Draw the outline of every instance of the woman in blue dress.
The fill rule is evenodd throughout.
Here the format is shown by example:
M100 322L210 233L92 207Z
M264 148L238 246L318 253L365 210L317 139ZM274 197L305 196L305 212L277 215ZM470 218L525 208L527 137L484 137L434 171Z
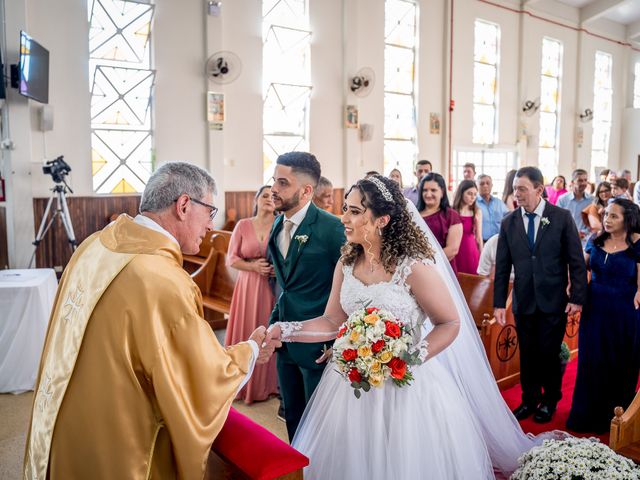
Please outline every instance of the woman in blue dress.
M579 347L578 370L571 411L566 425L569 429L578 432L604 433L609 431L614 408L619 405L626 409L634 398L640 370L640 278L638 267L640 262L640 211L637 205L627 199L615 199L605 210L602 234L589 240L585 250L587 266L592 272L587 305L582 315L579 334Z

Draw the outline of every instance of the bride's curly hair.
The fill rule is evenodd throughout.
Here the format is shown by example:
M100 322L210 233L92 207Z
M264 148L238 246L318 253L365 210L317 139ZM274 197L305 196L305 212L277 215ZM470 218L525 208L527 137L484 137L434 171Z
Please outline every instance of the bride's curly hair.
M388 223L382 230L380 260L386 272L393 273L398 262L405 257L434 260L434 251L421 229L416 225L406 207L406 200L396 182L380 175L374 175L360 180L347 191L345 198L355 189L359 191L362 197L361 203L365 210L370 210L374 218L378 218L384 215L389 215L390 219ZM346 265L353 265L359 257L363 256L365 251L362 245L349 242L342 247L342 263ZM371 178L383 183L393 200L386 199L382 191Z

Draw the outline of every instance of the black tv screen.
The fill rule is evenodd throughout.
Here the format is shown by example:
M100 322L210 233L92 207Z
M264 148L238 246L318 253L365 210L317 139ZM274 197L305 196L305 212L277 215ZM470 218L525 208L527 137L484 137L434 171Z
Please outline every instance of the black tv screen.
M49 69L49 51L43 47L24 32L20 31L20 38L19 75L19 93L25 96L42 103L48 103Z

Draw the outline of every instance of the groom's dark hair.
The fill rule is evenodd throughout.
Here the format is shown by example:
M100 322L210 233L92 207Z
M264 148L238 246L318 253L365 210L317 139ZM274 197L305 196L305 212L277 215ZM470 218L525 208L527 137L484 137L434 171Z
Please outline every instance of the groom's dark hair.
M306 152L293 151L280 155L275 162L280 165L287 166L292 168L293 173L307 175L312 181L312 186L316 188L321 175L321 165L313 154Z
M518 169L515 175L516 178L525 177L529 179L533 184L536 189L539 185L544 185L544 178L542 173L537 167L529 166Z

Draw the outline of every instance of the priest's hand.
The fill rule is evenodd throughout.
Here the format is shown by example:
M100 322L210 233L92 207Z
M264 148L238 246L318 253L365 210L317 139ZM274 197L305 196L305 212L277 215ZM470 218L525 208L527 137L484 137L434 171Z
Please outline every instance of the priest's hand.
M259 348L262 344L266 336L266 329L264 326L260 326L255 330L254 331L249 338L249 340L251 340L255 341Z

